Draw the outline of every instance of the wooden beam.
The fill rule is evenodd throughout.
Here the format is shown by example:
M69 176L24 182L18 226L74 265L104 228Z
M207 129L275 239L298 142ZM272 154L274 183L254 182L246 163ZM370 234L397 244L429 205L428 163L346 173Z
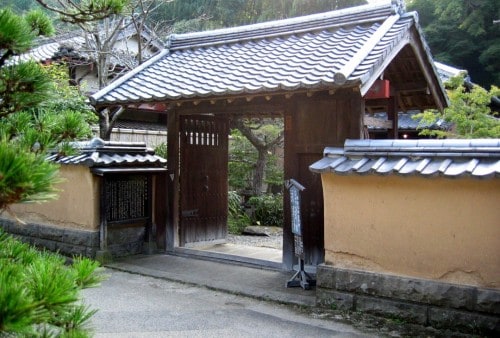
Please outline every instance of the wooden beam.
M365 99L365 105L367 106L374 107L385 106L385 108L388 104L388 103L387 99Z
M408 110L404 101L401 95L401 92L397 91L399 92L396 92L397 103L399 106L401 111L407 112L406 111Z
M189 114L205 114L209 113L216 114L233 114L237 115L252 114L276 114L282 112L284 108L283 107L285 101L283 97L279 99L268 101L262 97L255 97L250 103L246 99L236 100L231 103L225 100L215 102L213 104L207 101L201 101L196 107L194 104L186 102L179 110L180 114L184 115Z
M396 98L392 96L388 100L388 106L387 115L389 120L392 120L392 127L389 133L389 138L396 139L398 139L398 113L396 110L397 106L396 105Z
M406 83L402 83L395 84L392 81L391 84L392 86L394 84L394 88L396 91L405 92L413 92L420 91L424 92L428 91L428 84L424 81L416 81L418 82Z
M428 53L424 50L421 39L418 35L418 33L415 28L413 28L410 37L410 44L417 57L418 62L423 72L428 85L430 91L435 101L438 110L442 111L448 104L447 98L440 87L439 81L430 64L432 61L429 57Z

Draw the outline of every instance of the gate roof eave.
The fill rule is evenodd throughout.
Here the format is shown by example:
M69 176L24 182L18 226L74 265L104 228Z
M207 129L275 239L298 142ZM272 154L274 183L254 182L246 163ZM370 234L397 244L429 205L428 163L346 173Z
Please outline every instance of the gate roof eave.
M370 5L315 15L227 29L170 36L167 48L158 55L90 97L91 103L97 107L153 102L175 103L233 99L240 97L249 98L256 96L272 96L278 93L292 93L352 87L356 81L366 88L365 79L373 79L373 74L383 74L387 65L382 61L407 38L413 29L419 37L413 41L419 46L416 50L424 52L412 54L411 70L422 73L422 64L426 65L423 69L435 72L430 55L420 30L416 13L405 13L400 9L388 4L374 7ZM418 76L435 88L444 92L437 76ZM426 92L412 93L416 98L413 102L430 101ZM437 108L443 106L442 102L433 102ZM400 79L400 83L411 80L406 77ZM434 95L433 100L440 101L440 95ZM408 66L401 57L402 68Z

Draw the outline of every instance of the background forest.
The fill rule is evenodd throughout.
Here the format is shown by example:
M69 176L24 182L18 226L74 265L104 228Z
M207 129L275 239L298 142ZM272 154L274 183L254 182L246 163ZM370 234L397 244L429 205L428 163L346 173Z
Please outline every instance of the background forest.
M421 25L424 31L427 41L436 60L461 69L467 69L473 82L487 88L493 84L500 85L500 22L500 2L496 0L407 0L407 9L418 11ZM151 12L148 16L148 23L163 39L171 32L178 33L236 26L321 12L368 3L366 0L172 0L131 0L131 2L141 2L148 5L153 4ZM27 10L40 7L35 0L0 0L0 7L10 7L19 14ZM64 31L68 26L56 21L56 29Z

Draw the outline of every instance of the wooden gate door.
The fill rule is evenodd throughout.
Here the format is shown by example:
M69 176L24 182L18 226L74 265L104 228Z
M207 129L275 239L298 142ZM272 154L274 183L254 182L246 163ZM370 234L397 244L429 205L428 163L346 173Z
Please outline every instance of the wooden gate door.
M180 245L185 246L189 244L225 239L227 232L228 153L228 133L229 129L227 119L213 116L181 116L180 123Z

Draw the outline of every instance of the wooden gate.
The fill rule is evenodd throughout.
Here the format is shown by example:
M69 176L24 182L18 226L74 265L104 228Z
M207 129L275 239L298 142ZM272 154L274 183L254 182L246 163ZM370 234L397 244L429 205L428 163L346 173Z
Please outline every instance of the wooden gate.
M185 246L189 244L225 239L227 230L228 154L228 119L211 116L190 116L181 116L180 123L180 245Z

